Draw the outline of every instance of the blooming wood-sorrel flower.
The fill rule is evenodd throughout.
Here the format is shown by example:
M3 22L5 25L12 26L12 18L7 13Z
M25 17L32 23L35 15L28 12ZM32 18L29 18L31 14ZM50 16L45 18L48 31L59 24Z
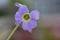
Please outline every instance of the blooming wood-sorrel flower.
M22 26L23 30L28 30L26 31L32 32L32 29L35 28L36 28L37 24L37 22L36 22L39 18L39 11L38 10L34 10L29 13L28 7L26 5L18 4L20 3L15 3L15 6L18 7L19 7L19 8L15 15L15 24L17 25L12 31L9 35L7 39L7 40L11 40L10 39L15 32L19 26L19 25L22 21Z
M15 3L15 6L18 7L19 7L19 8L15 15L15 24L17 25L21 23L22 21L22 29L24 30L28 30L26 31L32 32L32 29L36 27L37 26L37 22L36 22L39 18L39 11L38 10L34 10L29 13L28 7L26 5L18 4L20 3Z

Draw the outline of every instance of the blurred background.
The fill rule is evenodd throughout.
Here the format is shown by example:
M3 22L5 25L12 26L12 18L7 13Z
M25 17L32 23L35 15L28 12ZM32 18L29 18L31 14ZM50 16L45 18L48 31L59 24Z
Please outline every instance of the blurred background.
M15 26L15 22L14 17L15 14L18 9L18 8L14 6L15 1L16 2L20 2L19 3L27 5L30 11L34 10L35 9L39 10L40 14L40 19L38 20L38 24L37 28L33 29L33 32L31 33L24 31L20 28L18 28L18 29L12 37L11 40L60 40L60 0L0 0L0 40L6 40L6 39L11 31L12 31ZM25 36L25 37L24 38L24 36Z

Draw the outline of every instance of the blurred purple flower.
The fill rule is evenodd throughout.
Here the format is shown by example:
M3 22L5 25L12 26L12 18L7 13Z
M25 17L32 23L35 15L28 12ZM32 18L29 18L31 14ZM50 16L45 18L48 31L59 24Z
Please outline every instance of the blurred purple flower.
M37 27L37 22L35 21L39 19L39 11L37 10L33 10L33 11L29 13L28 7L26 5L18 4L20 3L15 3L15 6L18 7L19 7L19 8L15 15L15 24L17 25L21 23L22 21L22 26L23 30L28 30L26 31L32 32L32 29L36 27Z

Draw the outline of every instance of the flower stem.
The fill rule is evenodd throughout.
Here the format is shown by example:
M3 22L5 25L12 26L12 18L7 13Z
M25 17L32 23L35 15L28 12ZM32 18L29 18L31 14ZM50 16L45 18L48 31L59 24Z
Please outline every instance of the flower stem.
M20 25L17 25L10 34L7 39L7 40L11 40L10 39L15 32L19 26Z

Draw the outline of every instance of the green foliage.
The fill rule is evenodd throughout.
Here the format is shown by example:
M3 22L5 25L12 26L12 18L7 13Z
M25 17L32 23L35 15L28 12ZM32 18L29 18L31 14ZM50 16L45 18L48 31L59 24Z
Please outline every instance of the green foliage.
M11 0L13 4L15 2L23 3L23 4L27 2L24 0Z

